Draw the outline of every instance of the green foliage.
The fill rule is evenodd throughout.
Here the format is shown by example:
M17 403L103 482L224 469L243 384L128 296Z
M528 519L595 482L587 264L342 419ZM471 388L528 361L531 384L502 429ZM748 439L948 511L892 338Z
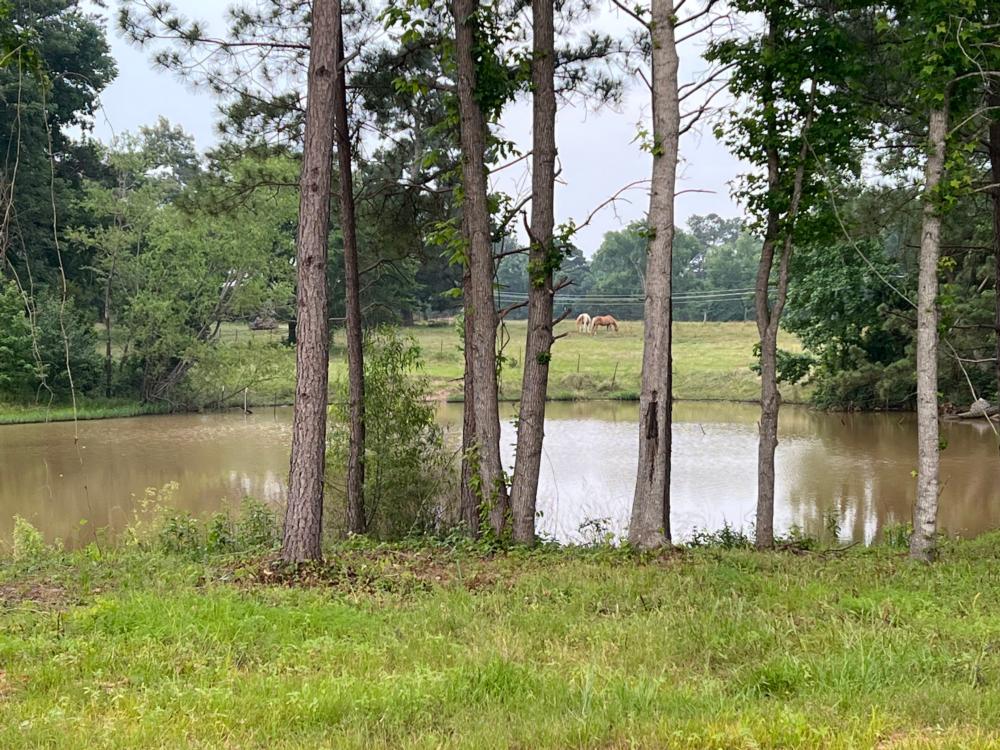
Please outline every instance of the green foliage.
M694 529L689 540L687 540L687 545L694 548L745 549L753 548L753 539L741 529L731 526L728 522L724 522L722 528L714 532L704 529Z
M908 522L906 523L900 523L886 524L883 528L881 534L881 540L882 544L893 549L904 550L908 549L913 529L912 524Z
M761 242L745 232L739 219L724 219L715 214L689 217L687 230L675 229L672 262L672 288L675 298L673 310L675 320L746 320L753 316L753 291ZM644 222L634 222L623 230L608 232L590 262L588 293L606 300L601 307L617 317L625 319L642 319L643 302L611 301L615 297L630 295L643 298L649 230ZM578 293L571 289L568 294Z
M0 396L22 395L33 383L35 371L32 349L31 327L25 313L24 303L20 293L13 282L0 283Z
M787 383L791 385L795 385L807 380L816 361L812 355L806 352L790 352L779 348L776 352L777 365L776 379L777 383ZM758 340L753 347L753 356L755 361L750 366L751 371L759 375L761 371L760 359L761 355L761 348Z
M4 216L4 235L5 275L11 267L27 284L29 263L35 289L58 286L60 264L70 280L75 282L87 260L69 253L59 251L60 236L53 231L54 220L60 228L78 219L73 200L82 176L97 177L103 173L95 156L95 143L79 138L76 133L88 130L98 106L98 95L117 73L102 26L73 0L11 0L4 2L0 32L0 97L6 105L0 109L0 149L5 155L5 171L16 170L11 199ZM13 46L18 52L8 59L5 48ZM80 293L89 292L88 284L82 283Z
M148 488L139 502L135 518L128 527L125 538L127 544L147 552L198 559L213 555L228 555L267 552L279 542L279 526L276 514L269 506L253 498L245 498L238 508L214 513L207 519L198 518L173 506L173 497L178 487L177 483L170 483L161 488Z
M187 513L166 509L162 510L156 520L156 534L153 548L164 554L176 555L198 559L213 555L228 555L264 552L274 548L279 540L279 526L276 514L269 506L252 498L245 498L237 510L213 513L206 521L196 518Z
M70 375L78 392L85 392L95 385L99 377L99 362L96 350L96 337L87 315L78 309L71 298L64 305L53 295L43 290L35 299L26 300L14 283L0 280L0 396L28 400L43 390L48 394L61 397L69 393ZM67 373L67 353L70 367Z
M368 529L378 539L399 539L411 534L427 532L436 528L442 509L440 505L450 467L449 457L443 446L442 432L435 419L434 408L421 381L414 376L422 366L419 348L414 340L389 327L380 327L366 332L364 348L366 435L364 501ZM339 485L345 469L348 449L349 413L346 381L336 385L337 398L331 409L332 420L328 454L328 478L332 485L335 518L329 524L342 529L345 498Z
M44 559L51 550L45 543L41 533L28 521L19 515L15 515L12 539L12 556L15 561L22 562L38 562Z

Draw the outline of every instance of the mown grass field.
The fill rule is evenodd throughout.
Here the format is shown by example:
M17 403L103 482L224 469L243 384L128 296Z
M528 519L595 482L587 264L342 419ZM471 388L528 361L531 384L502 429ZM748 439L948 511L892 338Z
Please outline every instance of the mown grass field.
M574 322L562 322L555 333L567 335L557 341L552 352L549 395L552 399L638 398L642 363L643 322L623 322L618 333L602 331L595 335L577 333ZM677 399L752 400L759 398L759 379L749 368L753 360L752 350L758 334L754 323L711 323L681 322L674 325L674 390ZM415 327L408 330L420 344L425 356L427 374L452 397L461 393L462 358L454 329ZM504 353L510 360L502 378L504 398L515 399L519 396L526 325L522 320L506 324ZM792 388L785 394L787 400L796 401L804 397L801 389ZM780 343L784 348L798 349L798 342L788 335Z
M263 557L198 557L130 548L37 556L0 564L0 748L219 748L304 750L326 748L986 748L1000 745L1000 536L947 545L941 562L931 568L911 563L894 549L760 553L704 547L647 558L611 548L496 552L450 546L376 547L357 545L330 549L327 564L291 580Z
M674 394L678 400L756 400L759 396L759 378L750 370L757 333L754 323L714 323L682 322L674 326ZM638 399L640 385L643 323L623 322L618 333L578 334L574 323L567 321L558 325L557 334L567 334L556 342L551 358L549 399ZM233 323L221 328L222 358L213 371L195 371L202 384L195 398L201 407L214 408L219 402L232 407L243 405L243 388L249 384L246 402L252 406L292 403L294 395L295 352L280 343L285 331L251 331L244 325ZM453 325L419 325L403 329L419 343L424 359L423 375L433 396L460 401L464 363L459 334ZM501 379L503 399L516 400L520 395L526 322L512 320L501 332L505 362ZM82 419L122 416L166 410L166 406L80 398L76 415ZM0 405L0 423L73 419L70 405ZM330 368L331 388L335 393L337 380L346 379L346 343L343 329L334 330ZM808 387L783 387L785 402L799 402L807 400ZM784 334L779 346L796 352L800 347L794 337Z

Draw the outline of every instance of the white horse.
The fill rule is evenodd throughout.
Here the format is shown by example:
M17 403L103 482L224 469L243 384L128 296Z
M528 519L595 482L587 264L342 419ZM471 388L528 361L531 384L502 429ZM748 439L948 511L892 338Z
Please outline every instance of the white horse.
M581 313L576 319L577 329L578 333L585 333L590 331L590 328L592 319L590 315L586 313Z

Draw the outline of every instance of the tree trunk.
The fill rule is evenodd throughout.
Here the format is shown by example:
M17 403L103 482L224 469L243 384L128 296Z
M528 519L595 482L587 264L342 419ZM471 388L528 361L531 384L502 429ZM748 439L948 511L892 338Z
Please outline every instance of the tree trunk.
M631 544L643 550L658 547L670 542L670 465L672 418L671 341L672 250L674 231L674 203L680 120L678 94L678 59L675 41L673 0L653 0L650 33L652 45L652 110L654 145L649 220L650 241L645 275L644 340L640 402L639 447L637 474L628 539Z
M554 0L532 0L533 55L532 62L533 122L532 216L530 230L528 310L527 337L525 347L521 404L518 423L516 458L511 494L514 541L531 545L535 540L535 521L538 485L542 451L550 353L553 342L553 269L557 267L560 249L553 246L555 161L556 157L555 127L556 105L554 85Z
M350 533L363 534L367 529L364 501L365 420L363 341L357 238L352 170L352 154L346 98L346 66L344 57L342 0L334 0L336 16L336 54L338 63L336 77L334 109L336 151L338 156L340 220L344 251L347 357L348 363L350 433L347 472L347 526Z
M994 319L995 335L995 378L997 389L994 403L1000 403L1000 93L994 93L989 97L993 115L989 128L989 152L991 167L991 182L994 186L991 193L993 228L995 285Z
M114 259L105 284L104 305L105 340L105 394L109 399L112 395L113 368L112 349L112 331L113 327L111 306L112 292L112 281L115 265Z
M463 342L464 354L462 451L461 472L461 501L460 514L461 520L471 537L476 538L480 532L479 499L474 487L473 475L477 470L476 447L476 425L474 404L473 349L472 344L474 311L471 302L471 277L467 263L463 275L464 316L463 325Z
M476 437L481 501L489 510L490 523L495 533L502 533L509 509L506 483L499 447L500 431L496 364L496 340L497 316L493 295L494 264L492 250L485 161L486 123L476 95L475 34L474 26L478 0L454 0L452 8L456 30L455 51L458 79L457 83L462 161L463 210L470 275L470 302L473 309L472 345Z
M758 549L771 549L774 545L773 519L774 515L775 456L778 439L778 421L780 405L780 394L777 384L776 329L773 336L769 324L760 328L761 406L761 415L759 425L758 454L758 486L755 531L755 544Z
M775 456L778 439L778 423L781 398L777 383L777 339L781 316L786 302L796 220L802 196L808 152L808 136L814 117L814 105L817 85L814 77L811 82L807 108L800 135L802 141L795 165L791 194L784 217L774 203L782 188L781 154L778 146L779 136L774 105L774 81L769 70L764 89L765 127L767 142L767 189L771 199L755 284L754 306L759 338L761 374L761 414L758 445L758 486L755 528L755 546L761 550L774 548ZM777 289L773 306L769 298L769 287L779 240L781 244ZM764 44L767 50L775 50L778 30L770 16Z
M289 563L321 559L321 545L328 389L329 333L326 273L330 207L336 66L336 9L334 0L314 0L312 10L311 48L307 88L307 105L300 191L300 204L297 243L296 390L293 418L288 501L283 531L282 558Z
M914 508L913 533L910 542L910 557L930 563L935 557L939 482L938 370L938 325L937 303L941 218L935 195L943 177L948 121L947 108L930 110L928 136L929 153L926 160L922 230L920 248L917 308L917 401L918 441L917 494Z

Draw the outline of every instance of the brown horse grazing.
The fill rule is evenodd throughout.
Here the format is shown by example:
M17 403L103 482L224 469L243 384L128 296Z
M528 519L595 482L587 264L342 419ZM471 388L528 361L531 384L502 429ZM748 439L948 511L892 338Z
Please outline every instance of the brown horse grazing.
M614 317L609 315L593 317L591 321L591 334L595 336L599 327L604 327L609 329L613 328L616 333L618 330L618 323Z

